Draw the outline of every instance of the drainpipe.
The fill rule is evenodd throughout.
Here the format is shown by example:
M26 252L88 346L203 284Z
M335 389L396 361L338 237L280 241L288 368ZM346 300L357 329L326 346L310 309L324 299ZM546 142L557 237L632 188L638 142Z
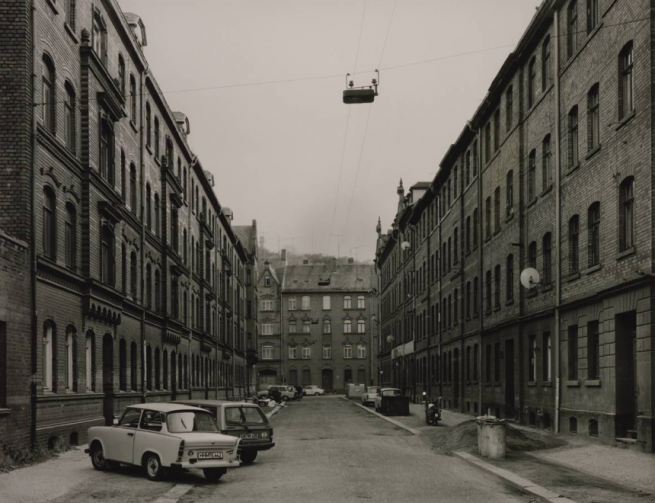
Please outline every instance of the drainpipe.
M145 299L145 276L145 208L145 183L144 138L143 125L145 121L144 113L143 98L145 95L145 80L148 73L148 68L147 66L141 74L140 91L141 98L140 103L140 122L139 129L140 139L140 168L141 190L141 221L142 225L141 234L141 291L142 299ZM146 350L145 321L146 311L145 302L142 302L143 306L141 313L141 370L141 393L142 403L147 402L146 379Z
M560 250L561 246L560 242L561 238L561 216L560 212L561 204L560 148L560 90L559 73L556 69L557 72L554 84L555 98L555 122L556 126L555 143L555 194L556 206L555 239L556 284L555 289L556 294L555 309L554 344L554 358L551 357L551 363L554 359L555 365L555 370L554 375L556 380L555 385L555 433L559 433L560 425L560 314L561 292L561 264L560 260L561 256ZM555 40L558 42L554 44L554 59L557 63L557 69L559 65L559 10L555 8L554 14Z
M30 279L31 299L31 337L32 341L31 354L31 370L30 395L31 418L30 425L30 441L32 446L36 446L37 438L36 432L37 412L37 390L38 356L37 304L36 291L37 264L36 251L36 227L37 227L35 206L36 196L36 137L37 133L36 102L36 71L35 66L36 58L35 7L34 0L32 0L30 8L30 18L32 34L32 69L31 82L32 86L31 113L31 137L30 141L31 159L30 215L31 223L30 241L31 269Z

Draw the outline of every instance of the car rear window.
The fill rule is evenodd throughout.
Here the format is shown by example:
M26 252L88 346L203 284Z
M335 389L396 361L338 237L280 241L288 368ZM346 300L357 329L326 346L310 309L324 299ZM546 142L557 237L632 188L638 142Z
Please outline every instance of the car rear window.
M384 390L383 392L383 396L399 396L401 395L401 391L396 389L392 389L388 390Z
M167 414L166 420L167 420L168 431L172 433L203 432L219 432L214 421L209 413L194 411L180 411Z
M266 417L258 407L227 407L225 411L226 424L234 426L245 425L263 425L268 424Z

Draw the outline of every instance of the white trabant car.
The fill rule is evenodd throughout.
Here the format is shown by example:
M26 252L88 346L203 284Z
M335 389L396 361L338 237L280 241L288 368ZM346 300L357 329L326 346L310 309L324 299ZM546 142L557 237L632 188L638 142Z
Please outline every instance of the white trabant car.
M367 392L362 393L361 397L361 401L362 405L375 404L375 397L379 394L380 390L380 386L369 386L366 391Z
M84 451L90 454L93 467L98 470L109 470L123 464L142 466L149 480L158 480L163 478L167 469L201 469L208 480L218 481L228 468L235 468L239 466L238 450L240 439L220 433L210 413L206 410L194 406L166 403L147 403L127 407L120 418L114 421L114 425L92 427L88 429L89 448Z
M303 394L309 396L314 396L323 395L325 392L325 390L315 385L307 385L303 390Z

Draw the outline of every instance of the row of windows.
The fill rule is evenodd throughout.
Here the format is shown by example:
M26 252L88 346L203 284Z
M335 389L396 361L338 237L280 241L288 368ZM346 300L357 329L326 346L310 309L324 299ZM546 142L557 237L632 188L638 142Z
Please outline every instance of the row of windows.
M302 382L298 382L298 370L292 367L289 371L289 385L300 385L305 386L313 383L311 369L307 368L302 369ZM343 368L343 382L346 384L353 382L353 371L350 367ZM367 384L366 375L366 369L360 367L357 371L357 383L362 384ZM326 369L321 370L321 377L325 376ZM329 372L330 380L332 375L332 371L330 368Z
M311 310L311 296L301 296L301 310ZM331 296L322 296L322 310L331 310ZM298 310L297 298L291 296L288 300L288 311ZM343 309L353 309L352 305L352 296L343 296ZM366 309L366 301L365 296L361 295L357 297L357 305L356 309ZM273 310L273 300L262 300L262 310Z
M300 354L301 359L311 359L312 355L311 346L302 346L299 351L297 346L290 346L288 349L288 359L293 360L298 359ZM264 345L261 349L262 360L274 360L274 350L273 346L268 346ZM361 359L365 359L367 356L366 346L362 344L356 345L356 358ZM353 359L353 346L349 344L343 345L343 359ZM332 359L332 345L323 345L322 350L322 359Z
M330 319L324 319L322 323L322 333L329 334L332 332L332 324ZM351 320L347 319L343 321L343 333L352 333L353 324ZM298 322L295 320L289 320L289 334L298 333ZM361 319L357 321L357 333L366 333L366 321ZM302 333L311 333L311 320L302 320Z

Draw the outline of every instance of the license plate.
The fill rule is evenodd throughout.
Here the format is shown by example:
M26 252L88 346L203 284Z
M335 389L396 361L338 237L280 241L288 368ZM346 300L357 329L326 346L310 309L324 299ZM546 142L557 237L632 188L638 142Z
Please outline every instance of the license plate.
M198 454L198 458L199 460L206 459L223 459L223 453L221 452L199 452Z
M243 433L245 434L241 434L240 437L242 439L256 439L260 438L259 434L257 433Z

